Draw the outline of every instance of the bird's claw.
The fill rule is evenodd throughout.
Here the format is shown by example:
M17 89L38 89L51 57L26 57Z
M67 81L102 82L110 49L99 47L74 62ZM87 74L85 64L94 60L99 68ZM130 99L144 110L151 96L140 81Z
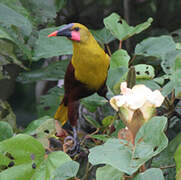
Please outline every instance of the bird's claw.
M70 156L73 156L80 152L80 144L78 138L75 139L75 138L71 136L67 136L64 140L64 152L68 153Z

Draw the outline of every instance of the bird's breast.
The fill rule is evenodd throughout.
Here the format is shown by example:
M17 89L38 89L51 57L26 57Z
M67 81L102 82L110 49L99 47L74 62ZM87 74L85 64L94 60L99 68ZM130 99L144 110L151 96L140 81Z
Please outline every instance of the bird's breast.
M109 65L109 56L103 52L104 53L98 54L84 54L84 56L80 56L74 57L72 59L72 64L74 68L75 78L84 84L90 89L94 90L98 90L104 83L107 77Z

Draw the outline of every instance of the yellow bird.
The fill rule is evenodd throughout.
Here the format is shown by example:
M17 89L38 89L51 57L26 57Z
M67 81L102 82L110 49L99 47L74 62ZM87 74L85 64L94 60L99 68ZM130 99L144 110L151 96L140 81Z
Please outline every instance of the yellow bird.
M77 137L76 128L77 124L79 103L80 99L91 95L96 92L101 96L105 97L107 99L106 95L107 89L106 83L110 61L109 57L100 46L94 38L90 32L84 25L77 23L72 23L65 26L59 30L52 33L47 37L56 36L65 36L71 40L73 44L73 55L71 60L67 68L64 80L64 86L65 92L64 97L54 116L55 119L61 121L62 125L69 120L74 132L74 139L76 143Z

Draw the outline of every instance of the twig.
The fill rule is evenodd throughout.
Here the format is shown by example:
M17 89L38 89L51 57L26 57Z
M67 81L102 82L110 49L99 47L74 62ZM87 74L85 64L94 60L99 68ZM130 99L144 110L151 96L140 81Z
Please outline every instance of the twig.
M135 54L129 62L129 68L131 64L132 64L136 57L136 56Z
M177 166L174 164L171 165L165 166L164 167L160 167L160 169L175 168Z
M80 146L81 145L83 145L83 144L87 138L88 137L90 136L98 133L100 129L98 127L94 132L85 136L81 142Z
M120 39L119 48L120 50L122 47L122 41Z
M171 95L171 105L174 103L175 99L175 90L173 88Z

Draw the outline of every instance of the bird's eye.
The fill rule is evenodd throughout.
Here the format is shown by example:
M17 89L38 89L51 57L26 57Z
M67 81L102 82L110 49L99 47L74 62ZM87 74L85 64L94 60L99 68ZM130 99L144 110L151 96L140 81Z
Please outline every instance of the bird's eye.
M78 27L76 27L72 30L79 31L80 28Z

